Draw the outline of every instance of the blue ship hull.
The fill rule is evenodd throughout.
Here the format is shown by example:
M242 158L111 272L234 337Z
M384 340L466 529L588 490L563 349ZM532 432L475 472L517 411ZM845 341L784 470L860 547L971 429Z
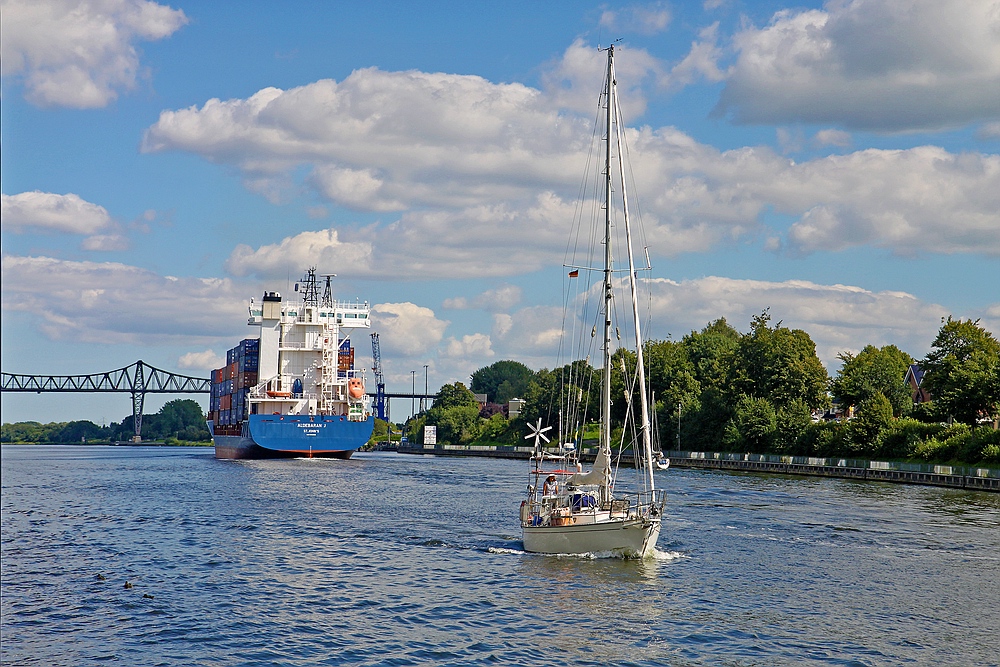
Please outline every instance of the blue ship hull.
M347 459L371 437L374 425L374 417L370 416L364 421L350 421L345 416L323 415L250 415L240 434L225 434L225 427L217 433L213 423L209 421L209 429L212 433L216 458L237 459L320 457Z

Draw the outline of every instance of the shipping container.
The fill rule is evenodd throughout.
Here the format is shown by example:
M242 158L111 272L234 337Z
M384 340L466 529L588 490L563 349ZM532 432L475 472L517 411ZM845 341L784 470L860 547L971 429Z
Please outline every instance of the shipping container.
M338 355L338 370L343 371L348 371L353 369L354 365L354 350L352 347L346 354L341 347L341 350Z
M228 394L221 397L220 405L222 410L227 410L231 408L232 402L232 395Z
M257 384L258 376L256 372L244 372L237 375L236 389L239 390L241 389L248 390Z

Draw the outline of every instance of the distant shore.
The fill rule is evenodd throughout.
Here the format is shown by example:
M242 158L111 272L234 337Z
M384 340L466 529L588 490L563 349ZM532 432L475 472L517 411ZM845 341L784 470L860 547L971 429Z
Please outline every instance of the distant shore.
M138 446L166 446L189 447L209 447L213 444L211 441L203 442L191 442L181 441L168 443L164 441L144 441L140 442L126 441L89 441L72 443L60 442L10 442L0 443L4 446L10 445L25 446Z
M875 461L838 458L797 457L778 455L680 451L664 452L670 460L671 467L769 473L916 484L973 490L1000 492L1000 469L975 467ZM534 450L530 447L502 446L418 445L399 447L397 451L405 454L455 456L471 456L528 460ZM585 448L579 457L584 461L592 461L597 452Z

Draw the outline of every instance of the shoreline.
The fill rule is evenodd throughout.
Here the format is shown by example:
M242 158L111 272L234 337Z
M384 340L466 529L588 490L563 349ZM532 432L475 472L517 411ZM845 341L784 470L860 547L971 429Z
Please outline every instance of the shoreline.
M678 451L663 452L670 460L670 467L811 476L924 485L970 490L1000 492L1000 469L978 467L872 461L838 458L798 457L779 455ZM464 456L528 460L534 448L497 445L468 446L454 445L423 445L397 448L398 453L417 455ZM586 462L592 461L596 453L585 449L581 451L580 460Z

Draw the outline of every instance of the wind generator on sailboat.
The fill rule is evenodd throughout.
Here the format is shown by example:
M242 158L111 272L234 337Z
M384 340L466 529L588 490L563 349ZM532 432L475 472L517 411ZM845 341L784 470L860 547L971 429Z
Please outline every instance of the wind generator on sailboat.
M560 432L557 452L546 452L541 443L549 441L540 419L527 438L534 440L527 499L522 502L520 512L524 547L527 552L572 554L610 552L628 557L646 557L653 552L660 532L665 498L664 491L655 489L653 446L640 321L637 272L632 246L632 226L629 217L622 132L614 66L614 48L607 48L606 83L602 94L604 115L603 206L603 230L595 245L603 248L603 268L568 263L574 277L581 271L603 272L602 301L597 313L600 323L594 325L594 339L599 325L603 331L600 412L599 449L591 470L583 473L578 461L578 446L575 442L566 443ZM629 494L615 493L617 473L612 456L612 360L619 331L613 324L615 286L628 287L635 357L631 382L626 379L626 416L618 451L625 449L624 438L633 433L632 452L639 452L635 466L642 471L641 488ZM624 238L616 256L614 230L624 231ZM621 211L613 211L615 195L620 199ZM615 261L627 260L627 268L616 268ZM623 277L616 285L615 273Z

